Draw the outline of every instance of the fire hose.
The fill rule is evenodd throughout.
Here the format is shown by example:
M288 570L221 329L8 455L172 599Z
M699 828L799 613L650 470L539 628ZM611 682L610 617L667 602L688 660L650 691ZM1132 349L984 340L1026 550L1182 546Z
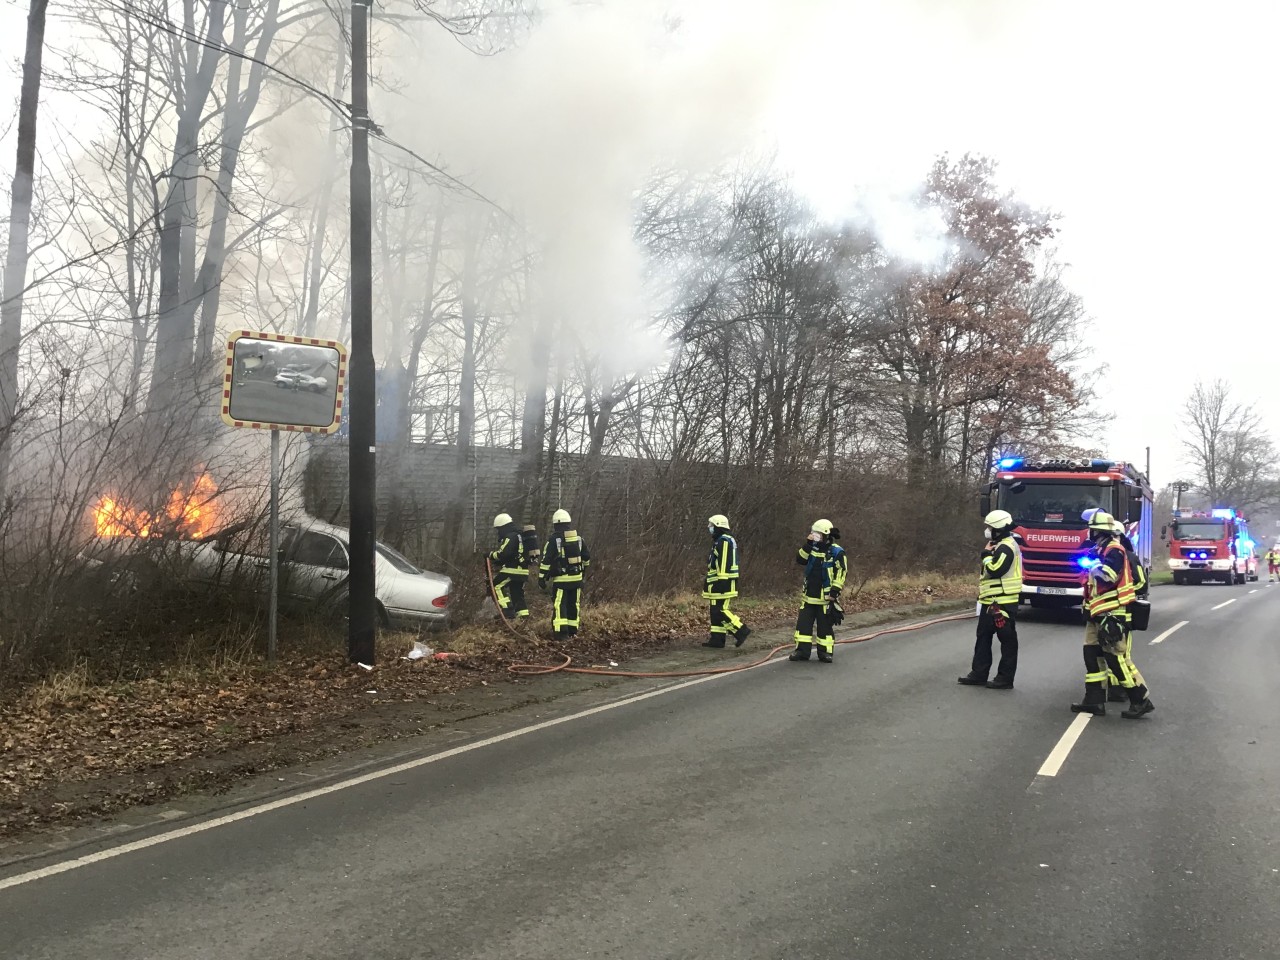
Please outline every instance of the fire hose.
M565 661L555 665L511 663L507 671L518 676L538 676L556 673L567 673L628 678L681 678L736 673L761 667L773 660L779 653L794 648L794 642L787 642L774 647L762 656L747 663L727 666L678 671L632 671L610 668L573 666L572 657L562 653ZM850 645L869 641L887 635L910 632L943 623L972 619L975 615L972 611L934 618L926 621L885 628L861 635L836 639L835 645ZM498 600L490 558L486 557L485 563L490 593L499 609L500 619L514 635L528 636L516 628L506 616Z

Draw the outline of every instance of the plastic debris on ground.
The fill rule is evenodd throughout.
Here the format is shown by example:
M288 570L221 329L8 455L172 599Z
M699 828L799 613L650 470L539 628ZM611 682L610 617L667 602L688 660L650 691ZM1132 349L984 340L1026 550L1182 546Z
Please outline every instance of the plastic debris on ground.
M411 650L402 659L412 661L432 657L435 652L430 646L419 641L414 641Z

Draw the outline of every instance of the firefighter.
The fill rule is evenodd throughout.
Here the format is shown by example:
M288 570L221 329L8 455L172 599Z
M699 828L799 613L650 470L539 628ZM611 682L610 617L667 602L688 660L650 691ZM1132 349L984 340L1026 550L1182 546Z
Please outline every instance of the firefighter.
M553 634L558 639L567 639L575 635L580 627L580 609L583 574L590 562L590 554L585 543L575 530L571 529L572 521L568 512L559 508L552 516L553 531L543 550L539 570L539 585L544 591L549 578L553 585Z
M528 617L529 612L525 598L525 587L529 573L523 538L512 517L506 513L500 513L494 518L493 525L499 546L488 555L494 595L502 616L509 621Z
M832 585L832 564L830 554L832 525L828 520L820 519L813 524L810 533L798 551L797 563L805 567L802 605L798 615L794 636L795 649L788 659L795 661L809 661L815 642L819 661L829 663L833 661L834 638L829 616L830 593Z
M1121 713L1125 719L1138 719L1155 710L1144 680L1127 653L1129 646L1130 607L1136 598L1136 582L1127 551L1115 532L1113 517L1100 509L1089 519L1089 532L1093 547L1087 562L1084 585L1084 610L1086 617L1083 652L1086 670L1086 692L1083 700L1070 706L1073 712L1103 716L1106 711L1106 685L1109 673L1116 676L1128 695L1130 707Z
M1013 535L1014 518L1006 510L994 510L984 518L987 541L982 551L978 596L979 612L974 650L969 674L957 678L960 684L1006 690L1013 688L1019 649L1015 615L1020 600L1023 583L1023 567L1020 549ZM987 680L993 662L992 637L1000 640L1001 656L994 679Z
M710 636L704 647L725 648L728 633L732 633L735 639L734 646L740 648L752 631L730 608L731 599L738 596L739 561L736 541L731 533L729 521L725 515L717 514L708 518L708 530L712 539L712 548L709 555L702 596L709 601Z
M1144 598L1148 591L1148 582L1145 567L1137 553L1123 523L1113 519L1112 530L1124 549L1134 577L1135 598ZM1120 677L1108 668L1107 689L1107 702L1127 702L1128 696ZM1132 645L1132 629L1126 631L1124 648L1118 652L1131 671L1136 671L1131 655Z
M830 534L831 552L831 587L829 592L831 599L828 610L829 621L833 627L841 624L844 618L840 597L846 583L848 572L848 554L839 542L841 535L839 529L833 526Z
M1265 554L1265 558L1268 565L1269 583L1280 581L1280 546L1272 546L1274 547Z

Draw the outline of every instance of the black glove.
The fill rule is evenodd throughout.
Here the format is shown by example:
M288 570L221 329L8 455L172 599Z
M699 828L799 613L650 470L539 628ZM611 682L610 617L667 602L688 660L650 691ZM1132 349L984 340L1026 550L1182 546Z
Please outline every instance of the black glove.
M834 603L839 597L841 592L841 588L837 586L832 586L829 591L830 598Z
M829 605L828 614L829 620L832 625L838 625L843 622L844 616L843 610L837 600L833 597Z

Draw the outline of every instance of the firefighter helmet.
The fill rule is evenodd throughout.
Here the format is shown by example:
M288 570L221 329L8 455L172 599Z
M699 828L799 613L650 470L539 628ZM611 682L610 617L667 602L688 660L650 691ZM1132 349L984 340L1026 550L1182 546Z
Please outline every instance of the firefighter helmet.
M1088 524L1092 519L1094 515L1098 512L1100 508L1094 507L1082 511L1081 516L1081 520Z
M1108 513L1100 509L1093 513L1088 522L1088 526L1091 531L1109 533L1113 531L1114 518Z
M552 520L553 524L558 524L562 523L567 524L572 522L570 515L565 509L557 509L552 516Z
M811 528L812 532L820 533L824 536L829 536L833 528L831 522L825 519L820 519L815 521Z
M500 513L493 519L493 527L498 528L505 527L513 522L513 518L508 513Z
M708 518L708 522L711 526L723 529L730 529L730 524L728 519L725 515L717 514Z
M1112 526L1112 531L1118 535L1125 535L1127 532L1125 525L1119 520L1113 519Z
M994 530L999 530L1012 527L1014 523L1014 519L1009 512L1002 510L995 510L988 513L984 519L984 524Z

